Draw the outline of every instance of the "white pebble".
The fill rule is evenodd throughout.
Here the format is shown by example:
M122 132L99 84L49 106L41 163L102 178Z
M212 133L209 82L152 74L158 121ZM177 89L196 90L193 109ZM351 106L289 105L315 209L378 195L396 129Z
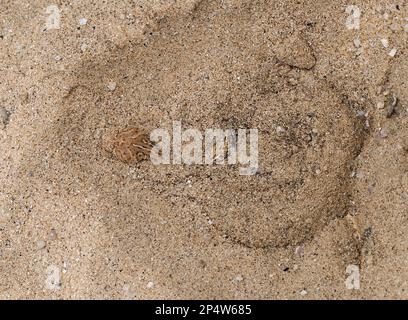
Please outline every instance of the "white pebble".
M300 256L298 257L302 257L304 253L304 249L303 246L297 246L295 249L295 255Z
M382 37L381 42L384 48L388 48L389 46L389 44L388 39L384 38L383 39Z
M154 287L154 283L151 281L147 283L147 288L152 289Z
M396 53L397 53L397 49L395 48L394 48L389 52L389 56L391 57L395 57Z
M243 281L243 277L240 275L239 275L235 277L234 281L237 282L242 282Z
M370 128L370 123L369 119L366 119L365 123L365 127L368 128Z
M285 132L285 129L283 127L279 126L276 127L276 131L277 133L281 133Z
M55 229L53 228L52 228L49 234L49 239L52 240L52 241L57 239L57 233Z
M79 20L79 24L82 26L86 25L88 21L86 18L82 18Z
M37 243L37 248L40 250L44 248L45 248L46 244L45 241L41 240L38 240Z
M300 290L300 295L304 296L307 295L308 292L306 290L302 290L301 292Z
M353 39L355 40L353 41L356 48L359 48L361 46L361 42L359 38L355 38L357 39Z
M87 48L88 47L87 44L83 43L82 45L81 43L80 49L83 53Z
M110 91L114 91L115 90L117 85L116 86L116 82L110 82L107 86Z
M124 286L123 284L123 291L127 293L129 292L131 287L130 286L129 284L125 284Z
M389 133L388 129L384 128L383 127L380 131L379 136L380 134L380 137L384 139L388 137Z
M356 178L359 179L363 179L364 178L364 174L360 171L357 171L355 175Z

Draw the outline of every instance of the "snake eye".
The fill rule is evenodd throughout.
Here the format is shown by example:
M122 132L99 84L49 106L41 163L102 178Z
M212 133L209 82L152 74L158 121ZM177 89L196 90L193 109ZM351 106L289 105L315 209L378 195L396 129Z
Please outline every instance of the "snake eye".
M145 159L146 158L146 154L142 152L138 152L136 155L136 159L139 160Z

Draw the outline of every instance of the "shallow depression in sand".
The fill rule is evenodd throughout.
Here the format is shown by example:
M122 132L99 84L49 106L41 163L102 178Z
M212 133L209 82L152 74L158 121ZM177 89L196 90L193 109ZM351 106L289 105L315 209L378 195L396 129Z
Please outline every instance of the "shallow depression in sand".
M97 61L87 61L72 71L78 76L66 82L69 90L60 97L61 107L45 136L52 136L53 141L47 164L60 172L59 184L78 188L111 202L111 210L137 215L144 189L162 201L168 201L176 213L190 203L200 206L200 214L206 216L212 223L213 232L240 244L251 247L273 247L296 244L309 238L332 218L345 214L348 201L348 165L358 149L359 134L352 114L332 90L299 66L290 65L276 56L274 46L289 35L272 35L267 32L272 22L265 22L265 27L253 28L254 13L250 4L226 9L211 3L198 6L187 20L166 17L142 40L111 51ZM257 128L260 133L259 142L260 172L253 176L239 176L235 166L155 166L147 161L131 167L112 158L101 148L101 139L107 132L133 125L147 131L160 127L170 129L173 120L179 120L187 128ZM275 20L273 24L284 25L290 22ZM106 218L107 224L116 223ZM307 56L309 69L311 59ZM121 202L126 194L126 203ZM144 201L156 201L150 198Z

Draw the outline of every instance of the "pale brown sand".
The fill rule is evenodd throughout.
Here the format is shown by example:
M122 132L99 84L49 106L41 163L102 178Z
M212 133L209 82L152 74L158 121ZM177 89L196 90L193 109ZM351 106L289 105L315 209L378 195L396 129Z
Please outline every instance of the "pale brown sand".
M4 1L0 9L0 108L1 187L0 196L0 298L114 298L125 299L178 298L324 299L373 298L406 298L408 273L407 256L408 151L407 4L390 1L233 1L132 1L96 1L55 2L61 10L61 28L45 30L47 2ZM186 128L258 128L260 132L260 171L254 176L239 176L237 166L156 166L146 161L131 167L113 158L101 148L101 139L108 131L132 125L148 131L159 127L170 128L173 120L180 120ZM362 13L359 30L348 30L346 6L357 5ZM360 289L348 289L345 283L350 264L360 269ZM386 105L393 94L399 99L392 115ZM59 274L59 286L49 286L50 273ZM387 49L380 41L388 39Z

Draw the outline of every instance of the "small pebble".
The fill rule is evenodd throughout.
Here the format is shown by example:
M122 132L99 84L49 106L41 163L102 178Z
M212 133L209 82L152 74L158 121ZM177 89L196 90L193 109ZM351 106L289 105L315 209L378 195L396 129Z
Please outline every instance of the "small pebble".
M289 82L289 84L294 86L298 84L298 81L296 79L292 78L290 78L288 82Z
M88 47L87 44L83 43L82 45L81 43L80 49L82 52L86 51L87 47Z
M377 109L382 109L386 106L385 105L384 101L380 101L382 102L378 102L377 105Z
M366 119L364 126L365 124L365 128L368 128L366 129L370 128L370 123L369 119Z
M45 241L41 240L38 240L36 244L37 244L37 248L40 250L45 248L46 244Z
M388 48L389 46L389 44L388 39L384 38L380 40L382 41L381 42L384 47L384 48Z
M276 127L276 131L277 133L281 133L285 132L285 129L283 127L279 126Z
M395 57L397 52L397 50L398 49L394 48L389 52L389 56L391 57Z
M154 287L154 283L151 281L147 283L147 288L152 289Z
M242 282L243 281L243 277L240 275L239 275L235 277L234 281L237 282Z
M297 246L295 249L295 255L299 256L297 257L302 257L304 254L304 250L303 246Z
M57 234L55 229L53 228L52 228L49 234L49 239L52 240L52 241L57 239Z
M379 134L380 138L384 139L388 137L389 133L389 131L385 128L383 128L381 129Z
M56 61L60 61L62 59L61 56L57 55L54 57L55 62Z
M304 289L305 290L300 291L300 295L304 296L307 295L308 292Z
M130 290L130 285L128 284L123 285L123 288L122 288L124 292L128 293Z
M355 175L356 178L359 179L363 179L364 178L364 174L360 171L357 171Z
M79 20L79 24L82 26L86 25L88 21L86 18L82 18Z
M361 42L359 38L355 38L357 39L353 39L355 40L353 41L356 48L359 48L361 46Z
M116 86L116 82L110 82L107 86L110 91L114 91L115 90L117 85Z

